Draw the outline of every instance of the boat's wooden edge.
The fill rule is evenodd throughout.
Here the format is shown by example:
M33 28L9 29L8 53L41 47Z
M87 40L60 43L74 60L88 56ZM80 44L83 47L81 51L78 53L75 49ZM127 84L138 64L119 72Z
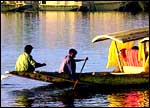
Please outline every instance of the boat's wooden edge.
M81 77L85 75L89 75L93 76L97 75L108 76L113 76L111 75L116 76L120 76L118 75L125 76L135 76L133 75L138 76L149 76L149 72L134 73L130 73L116 72L102 72L99 71L95 72L85 72L81 74ZM36 71L32 72L29 73L28 71L27 74L36 74L49 75L49 77L56 78L64 79L65 81L74 82L74 81L68 79L68 78L69 77L65 78L63 76L64 75L68 76L68 74L64 73L53 72L39 71ZM16 71L12 71L6 74L9 74L14 75L22 77L24 77L26 76L18 75L18 72ZM78 75L81 73L76 73L78 77ZM25 73L27 72L23 72L21 73ZM60 75L62 75L62 76L61 78Z
M106 75L115 74L119 73L118 74L120 73L121 74L131 74L129 75L134 74L150 74L147 72L133 73L127 73L121 72L107 71L102 71L104 72L98 71L95 71L91 72L86 72L80 73L83 74L92 74L90 75L97 74L101 74ZM60 73L56 71L54 72L41 71L27 72L23 71L22 73L32 73L33 74L37 73L41 74L39 73L44 74L48 74L52 75L53 73L53 75L58 74L60 75L65 73ZM14 74L19 72L21 71L11 71L9 72L5 73L7 74ZM75 73L78 74L80 74L79 72Z
M78 82L78 86L82 86L85 85L90 87L99 88L111 89L118 88L116 89L123 88L128 88L139 87L141 88L148 87L149 83L148 78L149 80L149 74L145 73L135 74L115 75L111 74L111 72L91 72L89 73L82 73L82 75L80 77ZM24 73L26 72L20 73L15 71L10 72L8 73L17 76L34 80L37 80L46 82L59 85L65 85L65 84L73 86L75 83L74 79L73 81L65 78L68 76L68 74L66 74L55 72L43 72L45 71L39 72L34 72L28 73L30 72ZM138 83L134 81L138 81L139 80L142 82L140 83L138 82ZM119 82L115 83L118 79ZM19 75L17 75L18 73L19 73ZM65 76L63 76L63 75L67 75ZM101 82L96 82L99 81ZM61 74L62 76L61 78ZM130 80L132 81L129 81Z
M64 77L62 76L64 75L66 75L66 74L55 72L44 72L40 71L28 72L20 72L19 75L17 71L12 71L8 73L7 74L21 77L30 79L35 80L47 82L53 83L57 84L55 83L68 83L66 82L71 83L73 83L74 84L76 80L70 80L68 79L69 76L68 75L67 73L68 78L67 76L67 78ZM88 84L85 82L80 82L79 80L78 84ZM45 78L38 78L41 76L45 76ZM61 75L63 75L61 76L63 77L58 77ZM35 77L34 77L31 76L34 75L33 76L35 75ZM29 75L31 74L32 74L32 75Z

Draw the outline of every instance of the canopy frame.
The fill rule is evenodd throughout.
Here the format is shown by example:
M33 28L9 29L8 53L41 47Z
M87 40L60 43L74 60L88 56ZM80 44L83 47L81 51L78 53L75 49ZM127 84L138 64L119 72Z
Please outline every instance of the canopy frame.
M109 39L111 39L121 43L130 42L128 41L133 41L141 39L148 37L149 37L149 26L145 27L136 29L128 30L127 30L119 32L112 33L101 35L99 35L93 38L92 40L93 44L94 42L103 41Z

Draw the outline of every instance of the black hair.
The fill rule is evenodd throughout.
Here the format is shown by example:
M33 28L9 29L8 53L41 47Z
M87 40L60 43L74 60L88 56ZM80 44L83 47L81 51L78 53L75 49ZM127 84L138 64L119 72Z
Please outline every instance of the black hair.
M26 45L24 49L24 51L28 53L28 52L32 52L30 51L34 48L30 45Z
M72 48L70 50L69 48L69 53L72 53L77 54L77 50L76 50Z

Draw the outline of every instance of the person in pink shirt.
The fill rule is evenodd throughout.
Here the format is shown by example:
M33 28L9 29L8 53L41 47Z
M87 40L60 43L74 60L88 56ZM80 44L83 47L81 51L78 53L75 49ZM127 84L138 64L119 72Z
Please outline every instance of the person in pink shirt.
M88 57L87 57L84 59L75 59L76 55L77 55L77 51L75 49L71 48L72 49L69 49L68 55L65 56L64 60L63 60L59 69L59 73L65 72L66 73L69 75L69 79L72 80L76 80L76 73L75 75L76 71L76 62L88 60Z

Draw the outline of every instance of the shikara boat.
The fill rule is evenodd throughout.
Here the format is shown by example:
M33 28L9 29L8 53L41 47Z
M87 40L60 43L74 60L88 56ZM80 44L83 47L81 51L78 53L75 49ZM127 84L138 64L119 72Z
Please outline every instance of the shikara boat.
M121 56L119 52L120 50L118 49L117 42L122 43L130 42L131 41L140 40L141 44L144 45L144 52L146 45L150 45L144 43L149 42L149 27L143 27L145 28L133 29L135 30L130 30L114 33L107 34L105 35L101 35L96 37L91 41L94 42L103 41L109 39L113 39L111 40L115 41L115 50L117 57L117 61L120 71L118 72L90 72L76 73L77 78L79 81L78 80L78 85L88 85L94 87L111 89L118 88L116 89L122 88L120 89L127 88L139 87L144 88L149 88L149 68L146 68L145 70L145 66L149 66L149 54L148 56L143 58L142 61L143 64L139 66L128 66L123 64ZM68 76L69 75L65 73L51 72L38 71L32 72L21 72L13 71L8 73L9 75L13 75L31 79L43 81L57 84L60 83L66 84L64 83L70 84L73 86L75 82L74 80L69 80Z
M119 73L113 73L116 74L127 74L138 73L145 72L149 73L149 27L145 27L141 28L130 30L123 31L119 32L111 33L103 35L96 36L92 41L93 43L103 41L109 39L113 40L109 48L110 57L107 58L110 59L111 59L111 64L107 64L111 66L115 66L117 65L119 67L120 71ZM139 42L137 48L138 48L137 50L133 49L134 43L132 43L136 41L138 41ZM113 55L110 53L114 53ZM114 63L114 64L112 63L113 61Z
M84 73L81 73L83 74L77 73L77 79L79 75L81 75L79 79L78 85L86 85L90 86L107 88L111 87L115 88L126 87L124 88L133 87L148 87L149 83L149 74L148 74L144 72L139 74L133 74L119 75L115 75L110 72L88 72ZM11 71L13 72L9 72L9 74L17 76L31 79L36 80L53 83L56 84L60 84L58 83L64 84L68 84L73 86L75 82L75 80L69 80L68 74L64 73L52 72L36 71L34 72L23 72Z

